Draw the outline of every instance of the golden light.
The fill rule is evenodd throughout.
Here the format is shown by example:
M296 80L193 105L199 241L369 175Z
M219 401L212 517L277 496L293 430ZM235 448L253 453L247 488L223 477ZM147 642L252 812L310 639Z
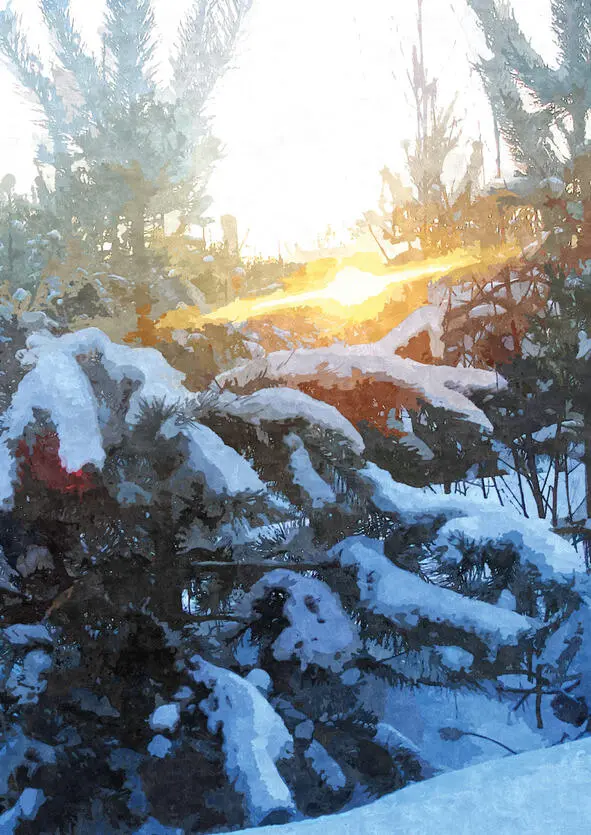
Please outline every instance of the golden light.
M376 253L359 253L343 259L322 259L307 264L295 274L284 280L284 288L267 295L250 298L240 298L208 314L202 314L196 307L170 311L159 323L157 327L174 330L197 330L208 322L231 322L235 324L288 315L293 311L294 317L293 327L297 330L294 313L301 314L314 321L326 337L343 338L344 329L356 326L355 342L364 337L364 329L375 331L376 320L383 317L385 307L395 305L394 319L389 315L383 322L383 327L394 327L415 308L427 302L428 286L433 279L458 272L462 274L474 268L505 262L517 252L509 249L484 254L476 250L458 250L441 257L399 266L385 265Z

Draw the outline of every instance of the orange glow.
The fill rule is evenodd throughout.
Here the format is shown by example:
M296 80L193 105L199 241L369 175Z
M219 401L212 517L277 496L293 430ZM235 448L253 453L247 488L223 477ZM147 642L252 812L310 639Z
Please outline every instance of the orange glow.
M408 313L427 302L427 288L431 281L453 273L505 263L517 250L505 250L487 253L486 260L478 250L457 250L443 257L397 266L385 266L377 253L361 253L342 259L322 259L309 263L284 281L284 288L267 295L238 299L204 316L195 307L170 311L158 323L157 328L171 330L197 330L208 322L250 323L256 331L266 323L290 316L292 321L290 329L295 335L307 325L313 325L320 339L344 339L351 343L378 338L401 321Z

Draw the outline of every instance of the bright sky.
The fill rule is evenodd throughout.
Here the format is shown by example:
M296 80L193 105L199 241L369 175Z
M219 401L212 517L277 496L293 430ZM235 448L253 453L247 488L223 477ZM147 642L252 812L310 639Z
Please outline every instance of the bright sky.
M218 88L211 108L215 132L226 148L210 185L216 216L229 212L238 218L240 238L248 237L249 251L272 255L297 243L312 249L329 224L343 237L363 211L375 207L380 189L379 170L386 164L400 173L405 166L401 142L412 135L413 117L409 103L406 71L414 37L415 3L410 0L254 0L232 67ZM462 0L425 0L425 38L431 73L439 77L442 102L458 94L458 115L463 123L465 142L460 156L469 153L469 140L482 136L486 144L488 177L494 174L494 145L490 112L478 80L470 65L484 45ZM30 105L22 101L7 70L0 67L0 89L4 121L0 135L0 177L11 169L21 189L27 189L34 175L33 156L39 134ZM535 17L531 13L533 0L513 0L516 14L536 47L551 56L552 44L548 23L550 0L535 0ZM153 0L162 35L164 56L189 0ZM72 0L73 11L88 42L96 47L103 6L102 0ZM28 26L32 44L39 45L41 56L49 56L48 39L41 27L36 0L12 0ZM508 157L503 162L508 175L512 167Z

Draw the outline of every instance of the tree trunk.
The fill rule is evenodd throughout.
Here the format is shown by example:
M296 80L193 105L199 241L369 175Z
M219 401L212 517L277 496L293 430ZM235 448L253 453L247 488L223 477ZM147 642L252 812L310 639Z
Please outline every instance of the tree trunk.
M145 208L144 204L140 202L135 202L132 208L131 219L131 239L132 251L134 259L137 263L142 264L146 261L145 229Z
M528 480L530 484L536 507L539 518L544 519L546 516L546 508L542 489L540 485L537 469L537 460L532 446L533 442L531 435L528 435L526 441L526 458L528 469Z

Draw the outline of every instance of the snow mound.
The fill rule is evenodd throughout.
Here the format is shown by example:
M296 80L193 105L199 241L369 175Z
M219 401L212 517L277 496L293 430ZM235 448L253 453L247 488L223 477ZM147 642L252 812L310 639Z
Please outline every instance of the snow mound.
M265 821L270 815L284 814L287 819L296 811L290 792L276 767L276 761L291 754L293 741L282 720L264 697L252 683L229 671L215 666L195 655L191 661L195 669L190 673L196 682L204 684L211 689L211 695L200 703L199 707L208 719L208 730L215 734L221 727L228 779L245 798L249 823L256 825Z
M477 832L499 835L547 835L551 833L573 833L587 831L591 814L591 795L588 790L591 773L591 738L504 758L442 775L418 784L414 784L363 807L338 815L242 832L260 835L324 835L332 832L344 835L470 835Z
M486 415L469 399L471 394L481 391L493 391L505 387L505 381L493 372L470 368L427 365L393 354L392 347L397 341L386 337L386 341L362 345L339 344L322 348L274 351L264 358L251 360L218 376L217 383L220 387L231 386L243 387L262 377L296 388L303 383L315 382L326 388L352 389L363 380L391 383L394 387L411 390L435 406L447 409L491 431L492 426Z
M526 617L462 595L451 590L427 583L418 576L396 566L384 554L383 542L361 536L349 538L333 548L331 554L339 559L343 566L353 566L357 571L361 602L376 614L381 614L404 629L414 629L423 619L431 623L443 623L463 632L476 635L491 649L506 645L514 645L523 637L531 633L535 624Z
M282 611L290 625L283 630L273 645L274 657L278 660L288 660L295 656L303 669L312 664L328 669L340 670L360 646L357 629L342 608L339 599L324 582L310 577L306 577L286 569L276 569L265 576L253 586L243 603L244 608L251 614L255 603L263 598L269 590L280 590L288 594Z
M585 570L583 560L572 545L550 530L548 522L538 519L526 519L511 507L502 507L484 498L439 494L395 482L389 474L370 462L361 472L362 477L374 488L373 501L380 510L398 514L408 522L414 522L437 516L449 517L447 521L439 531L435 545L444 548L447 560L457 560L460 555L451 540L462 536L480 543L489 542L501 545L512 544L522 561L535 565L543 579L555 579L562 581Z

